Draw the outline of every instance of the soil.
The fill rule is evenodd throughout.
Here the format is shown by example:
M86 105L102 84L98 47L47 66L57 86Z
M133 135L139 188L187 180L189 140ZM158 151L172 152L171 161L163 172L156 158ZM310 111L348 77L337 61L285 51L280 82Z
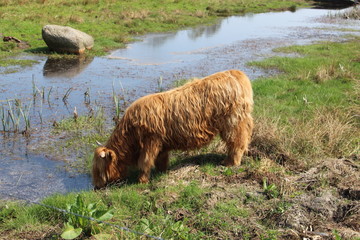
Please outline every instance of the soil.
M174 185L180 182L189 183L193 181L199 181L202 187L211 189L207 195L206 204L209 210L218 202L233 199L239 199L242 208L249 209L254 209L254 213L243 224L256 232L260 230L257 222L267 223L271 225L281 233L278 239L337 239L334 237L341 237L341 239L355 239L360 238L360 165L359 157L334 159L330 158L319 160L315 166L291 176L280 174L272 174L266 171L261 174L246 171L230 176L213 176L201 171L201 164L185 163L169 171L167 179L158 184ZM281 188L282 197L270 199L266 198L262 185L264 176ZM179 210L171 213L175 219L180 220L192 214L183 209ZM274 211L274 207L283 202L290 206L282 211ZM259 206L257 201L251 201L251 199L261 199L263 206ZM236 239L235 235L226 234L229 238ZM261 164L266 164L271 161L264 159ZM241 193L238 189L245 189L246 193ZM253 238L259 237L254 234Z

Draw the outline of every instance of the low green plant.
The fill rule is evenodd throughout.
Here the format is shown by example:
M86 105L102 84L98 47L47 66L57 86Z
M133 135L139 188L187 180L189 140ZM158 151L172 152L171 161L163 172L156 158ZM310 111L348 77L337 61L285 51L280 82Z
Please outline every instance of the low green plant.
M263 180L263 189L264 193L269 199L276 198L280 195L280 193L276 185L272 183L273 184L268 184L267 180L265 177Z
M0 223L1 223L12 217L15 213L15 209L12 207L13 203L1 203L0 206Z
M223 172L221 173L226 176L231 176L235 174L233 169L229 167L225 167Z
M332 232L334 236L334 239L337 240L342 240L342 238L340 234L339 234L337 230L333 230L333 232Z
M192 81L192 79L188 80L190 79L180 79L175 81L174 80L173 86L175 87L179 87L185 85L187 83Z
M71 204L67 204L67 211L71 213L68 216L68 221L64 224L65 228L61 236L62 238L67 239L73 239L78 237L82 233L88 236L91 235L95 235L100 233L100 228L98 227L102 224L98 221L103 221L110 220L113 216L113 209L107 210L100 210L99 205L100 201L96 203L92 203L86 204L80 194L78 194L75 202Z
M180 197L177 202L178 206L183 207L187 209L198 210L202 205L204 201L203 197L201 196L204 194L205 190L202 188L200 188L198 183L194 181L184 188L180 194Z

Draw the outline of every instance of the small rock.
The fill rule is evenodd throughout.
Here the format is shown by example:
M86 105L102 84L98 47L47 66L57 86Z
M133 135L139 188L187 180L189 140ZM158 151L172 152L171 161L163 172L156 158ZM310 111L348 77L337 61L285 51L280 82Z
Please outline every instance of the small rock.
M80 54L84 53L85 49L90 49L94 46L94 41L93 37L85 33L73 28L65 26L51 25L45 25L42 30L42 35L43 39L51 51L52 50L61 53L71 53Z

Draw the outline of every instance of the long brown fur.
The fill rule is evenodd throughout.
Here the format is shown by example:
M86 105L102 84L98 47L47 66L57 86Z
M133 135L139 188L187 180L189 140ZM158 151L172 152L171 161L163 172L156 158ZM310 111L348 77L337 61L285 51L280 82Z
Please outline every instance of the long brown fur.
M248 150L248 145L250 141L253 127L253 120L251 114L253 106L253 94L251 84L248 78L242 71L230 70L211 75L202 79L195 80L180 87L165 92L148 95L137 100L127 109L124 115L117 125L104 147L98 147L95 151L93 162L93 183L96 188L101 188L114 181L125 178L128 166L137 166L141 171L138 181L145 183L149 181L150 171L155 166L158 170L166 171L169 160L168 151L177 149L184 150L198 148L207 144L218 134L226 144L228 152L228 156L223 163L228 166L239 165L244 152Z

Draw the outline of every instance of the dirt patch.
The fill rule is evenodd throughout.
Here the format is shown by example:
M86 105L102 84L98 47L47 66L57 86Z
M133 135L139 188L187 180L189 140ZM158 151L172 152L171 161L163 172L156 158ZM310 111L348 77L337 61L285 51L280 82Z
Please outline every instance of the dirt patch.
M201 165L194 163L186 163L179 165L168 172L166 178L158 184L175 185L179 183L188 184L195 181L203 188L207 189L204 199L204 208L213 209L217 204L229 201L238 201L238 207L250 211L246 221L242 218L237 219L237 224L243 224L247 230L252 229L254 240L265 233L259 223L266 226L277 230L279 234L277 239L336 239L336 237L344 239L360 238L360 201L358 196L360 183L359 159L335 159L331 158L318 161L317 165L301 173L285 173L290 170L273 160L262 159L256 170L248 168L241 172L236 172L237 168L232 169L236 173L229 176L222 174L220 165L213 167L221 174L213 175L203 171ZM279 197L271 198L267 197L266 192L261 183L264 177L277 186L280 193ZM185 208L170 213L177 221L193 217ZM237 237L242 236L240 232L232 233L221 233L221 237ZM285 170L273 173L269 170L275 167Z
M356 194L359 190L360 178L358 163L348 159L325 159L316 166L303 173L293 177L292 182L297 185L297 189L303 191L300 195L292 199L288 199L292 205L280 218L277 222L278 226L292 229L302 234L312 234L322 237L319 239L331 239L334 234L334 229L342 237L346 239L356 238L360 237L360 203Z
M360 188L360 180L359 176L360 172L359 161L355 161L348 159L325 159L317 164L318 165L312 168L307 171L295 177L296 178L295 182L297 182L298 186L303 189L310 190L316 189L322 185L330 187L335 187L341 194L344 197L356 200L359 200L358 195Z

